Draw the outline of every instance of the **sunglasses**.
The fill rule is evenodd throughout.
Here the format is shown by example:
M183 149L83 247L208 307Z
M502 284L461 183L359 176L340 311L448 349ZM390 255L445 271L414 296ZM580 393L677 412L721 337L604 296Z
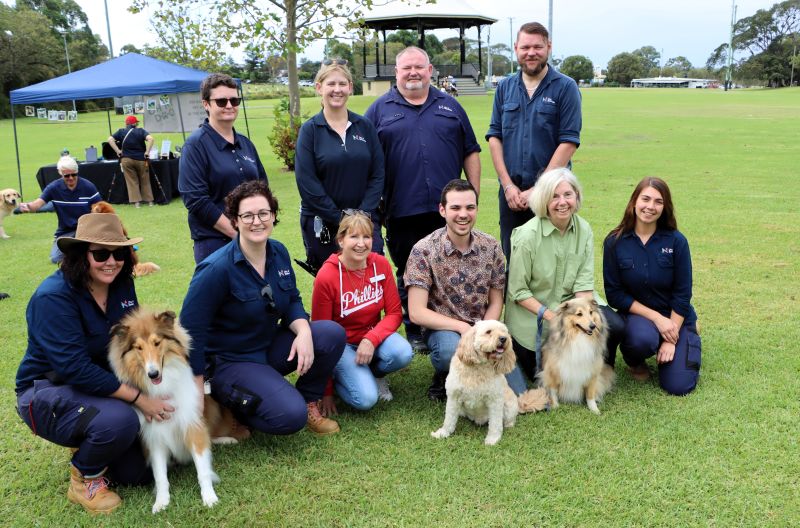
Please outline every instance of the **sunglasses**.
M62 178L66 179L75 178L77 177L77 173L67 173L65 174L61 174Z
M343 66L348 64L348 61L344 59L326 59L322 61L322 65L327 66L334 64L341 65Z
M130 247L121 247L113 250L103 249L88 250L90 251L96 263L105 263L113 254L115 261L124 261L126 257L130 252Z
M267 313L271 314L275 314L277 311L277 307L273 297L272 289L269 283L263 287L261 291L261 295L267 302L266 309Z
M351 208L347 208L342 211L342 216L363 216L369 218L370 218L370 214L365 211L359 209Z
M235 97L230 98L219 98L209 99L209 101L213 101L219 108L223 108L227 107L227 106L230 101L231 106L235 107L239 106L241 102L241 98Z

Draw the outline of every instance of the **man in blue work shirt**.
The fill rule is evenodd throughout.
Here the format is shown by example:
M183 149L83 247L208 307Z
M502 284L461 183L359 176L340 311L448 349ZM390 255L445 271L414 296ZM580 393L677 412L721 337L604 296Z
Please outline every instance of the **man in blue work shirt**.
M203 80L200 87L202 103L208 116L204 123L187 139L181 151L178 188L188 212L188 220L191 236L194 241L194 257L197 264L229 241L237 234L229 219L223 214L224 200L228 193L244 181L256 179L267 179L267 175L253 143L246 137L236 132L233 126L241 102L235 81L228 75L214 73Z
M539 175L549 170L561 167L570 167L572 156L580 144L581 116L581 96L574 80L556 71L546 63L552 47L547 29L538 22L525 23L520 27L514 47L520 68L517 75L502 80L497 87L489 129L486 134L494 166L500 183L499 198L499 215L502 247L507 259L511 256L510 238L512 230L534 217L528 205L529 195Z
M444 220L439 213L439 202L443 188L450 180L460 178L463 169L467 179L478 193L480 186L480 149L466 113L454 98L430 86L433 69L426 51L412 46L404 49L396 57L396 85L372 104L364 115L375 124L384 153L385 163L385 180L383 197L385 208L386 244L397 270L397 280L405 315L407 339L418 352L426 350L419 327L410 323L407 308L407 295L403 281L407 259L414 245L433 231L444 226Z

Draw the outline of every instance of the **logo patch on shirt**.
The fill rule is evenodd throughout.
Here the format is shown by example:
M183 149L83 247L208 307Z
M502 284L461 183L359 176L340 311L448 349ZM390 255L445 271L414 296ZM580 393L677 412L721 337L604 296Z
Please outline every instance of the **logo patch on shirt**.
M543 102L546 103L555 105L556 103L553 99L547 96L544 96L542 99Z
M130 308L135 306L135 301L131 300L122 300L120 303L122 309Z
M288 269L284 269L282 270L278 270L278 276L281 277L287 277L291 275L291 271Z
M252 163L255 163L255 159L252 158L247 156L242 155L241 158Z
M438 109L441 110L445 110L450 112L454 112L453 111L449 106L443 105L438 105Z
M673 254L673 248L662 248L661 250L662 254Z
M352 136L353 140L358 141L360 141L366 143L366 139L363 137L357 134L353 134Z

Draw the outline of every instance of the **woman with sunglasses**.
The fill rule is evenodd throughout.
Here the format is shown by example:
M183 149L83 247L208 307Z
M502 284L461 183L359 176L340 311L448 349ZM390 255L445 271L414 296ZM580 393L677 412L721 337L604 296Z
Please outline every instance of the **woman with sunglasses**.
M38 199L27 203L21 203L19 207L21 213L36 212L48 203L52 203L58 219L58 226L55 232L55 238L51 247L50 258L51 262L57 264L62 261L63 255L56 242L59 236L74 236L79 217L90 212L91 205L103 199L93 183L78 176L78 162L70 156L62 156L57 162L57 170L61 178L52 182L45 187Z
M313 321L332 320L343 326L347 334L347 343L341 358L334 369L335 392L351 407L363 411L371 409L379 399L387 401L393 399L385 376L407 366L413 358L412 346L397 331L402 321L401 304L391 265L385 257L372 251L373 223L365 214L351 214L344 217L340 223L336 238L340 252L327 258L315 279L312 300L312 317ZM322 403L322 414L332 414L336 412L331 384Z
M204 123L187 139L181 151L178 188L188 212L188 220L191 236L194 242L194 256L196 264L230 241L236 234L231 222L223 213L225 197L238 185L245 181L256 179L267 181L267 175L253 143L246 137L236 132L234 125L241 100L238 95L236 82L229 75L214 73L204 79L200 86L202 104L208 116Z
M198 352L193 368L203 368L203 357L209 363L207 372L212 397L229 408L240 422L251 428L270 434L292 434L306 426L316 434L331 434L340 431L337 423L320 415L317 401L322 397L326 383L342 353L345 342L345 333L341 326L331 321L309 323L285 246L270 237L277 221L278 203L263 179L240 184L226 198L225 214L238 233L232 241L199 264L191 281L181 312L181 322L192 337L192 350ZM295 371L299 374L294 387L283 376Z
M57 243L64 255L59 269L43 281L33 294L27 308L28 346L16 375L17 412L35 434L49 441L72 449L68 499L93 513L109 513L120 505L120 497L108 488L110 482L118 484L144 484L152 479L138 439L139 421L134 406L142 412L147 420L167 421L174 408L165 400L149 398L133 387L120 383L110 369L106 355L111 328L138 305L133 279L132 245L142 242L142 238L127 238L119 218L113 214L90 213L80 217L74 237L59 237ZM198 391L202 387L198 377Z
M362 116L347 109L347 101L353 89L352 76L344 59L324 60L315 78L315 89L321 97L322 110L302 125L298 136L295 161L295 175L301 199L300 227L306 251L307 262L313 270L318 270L329 256L339 250L335 239L343 209L358 209L370 215L374 223L372 250L382 254L383 250L380 221L377 211L384 184L384 163L383 152L373 124Z

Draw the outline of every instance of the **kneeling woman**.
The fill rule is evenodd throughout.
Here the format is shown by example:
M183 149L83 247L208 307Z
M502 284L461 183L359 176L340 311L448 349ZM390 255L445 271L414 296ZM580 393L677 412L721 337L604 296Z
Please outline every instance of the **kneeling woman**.
M622 319L594 293L594 270L593 233L589 223L577 214L582 202L581 187L576 177L569 169L562 168L545 172L536 182L529 201L535 217L513 231L511 237L511 253L505 311L505 321L511 333L519 365L532 382L536 372L541 369L540 352L536 353L536 330L539 323L552 320L559 304L575 297L596 297L608 324L608 333L606 362L613 367L617 347L622 331ZM526 387L516 370L509 375L510 386L519 394Z
M73 448L70 483L67 497L93 513L110 513L121 504L119 496L108 488L109 482L120 484L143 484L153 479L138 442L139 420L133 406L137 407L147 419L161 421L169 418L174 408L162 400L149 398L132 387L120 383L110 370L107 353L111 327L138 305L133 279L132 245L141 242L141 238L128 239L116 214L91 214L80 216L74 237L60 237L56 243L64 255L59 269L43 281L34 293L27 307L28 347L19 367L16 378L17 409L20 416L36 435L62 446Z
M205 356L212 397L233 411L239 421L254 429L271 434L292 434L306 426L316 434L330 434L339 431L338 423L321 416L316 402L322 397L326 383L342 353L345 342L345 332L338 324L328 321L309 323L285 246L269 237L277 221L278 203L263 179L241 183L225 198L225 214L239 233L235 238L199 264L191 281L181 312L181 322L192 337L192 347L201 361ZM299 374L295 387L282 377L294 371Z
M346 216L340 222L336 239L341 251L329 257L324 263L315 280L312 303L312 320L332 320L342 325L347 333L347 344L334 372L335 385L338 394L346 403L359 410L367 410L373 407L378 399L391 400L392 396L385 376L407 366L414 356L410 344L396 332L402 321L401 304L392 269L387 259L372 251L373 223L367 215L358 213ZM323 410L330 412L334 409L328 401Z
M620 224L610 232L604 243L604 284L609 303L621 313L625 320L625 331L620 350L632 376L640 380L648 379L650 373L644 359L656 354L660 386L672 395L684 395L694 390L698 379L701 360L701 341L696 328L697 316L690 302L692 293L692 269L690 252L686 238L678 231L670 191L666 183L658 178L644 178L637 186L631 196Z

